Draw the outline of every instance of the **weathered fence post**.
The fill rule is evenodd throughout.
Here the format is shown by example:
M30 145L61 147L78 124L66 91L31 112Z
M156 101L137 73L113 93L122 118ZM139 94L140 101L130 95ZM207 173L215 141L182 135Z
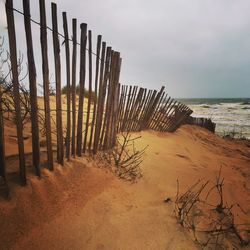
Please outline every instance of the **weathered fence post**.
M70 74L70 55L69 44L68 29L67 16L66 12L64 12L62 13L63 17L63 23L64 35L65 39L64 41L66 60L66 68L67 94L67 122L66 141L66 156L69 161L70 157L70 146L71 126L71 93Z
M137 131L141 131L144 118L146 113L146 109L148 106L149 100L151 99L152 91L153 90L149 90L147 94L147 89L145 89L145 99L144 99L141 111L140 116L138 120L138 124L136 129Z
M113 121L112 130L112 134L111 139L112 137L111 146L112 147L116 146L115 145L118 131L118 113L119 103L120 87L121 86L120 83L118 83L115 90L114 101L114 112Z
M72 38L73 43L72 58L72 141L71 152L74 157L75 157L76 153L76 112L76 69L77 43L77 31L76 26L77 28L77 21L76 19L72 19L72 29L73 33Z
M152 104L152 105L148 114L147 120L146 123L146 128L149 128L150 123L153 116L158 103L161 98L162 94L164 93L163 90L164 92L164 87L162 87L160 91L158 93L153 103Z
M133 126L135 122L135 120L138 114L137 110L141 100L143 92L143 88L140 88L137 95L135 100L134 103L134 104L131 108L131 112L130 121L128 125L128 131L133 131Z
M87 152L86 151L87 142L88 138L88 131L90 115L91 110L90 112L92 97L92 33L90 29L88 32L88 49L89 67L89 86L88 93L89 91L88 100L87 115L86 120L85 133L84 138L83 149L83 153Z
M104 141L104 149L108 149L110 145L110 141L111 137L110 137L112 122L112 115L113 115L112 111L114 99L114 93L115 89L114 80L115 71L116 59L116 52L112 51L111 55L110 74L109 79L108 92L106 110L106 127Z
M141 110L142 100L143 102L144 89L142 88L140 88L138 94L136 104L133 115L133 118L130 130L132 131L136 131L135 130L139 117L139 115Z
M117 128L118 126L118 131L119 133L121 129L122 119L123 121L123 116L124 106L126 102L126 98L127 86L123 85L121 87L121 91L119 101L118 116L118 121Z
M131 106L129 106L129 111L127 119L126 128L125 126L126 131L130 131L129 125L130 125L132 119L132 115L134 110L134 106L136 99L137 92L138 86L134 86L133 89L131 100Z
M147 128L148 122L152 113L150 112L152 112L153 104L154 104L157 93L157 92L158 91L154 90L148 102L145 112L141 126L141 128L142 130Z
M114 146L116 142L117 130L117 126L118 108L119 102L120 86L119 82L122 59L120 57L120 53L118 52L117 51L115 55L116 57L114 73L114 77L113 81L114 81L113 100L113 104L111 126L110 144L110 148Z
M18 143L19 158L20 180L22 185L26 185L26 177L25 160L25 156L23 138L23 128L21 118L20 96L19 91L18 67L17 62L16 40L15 27L13 11L13 1L11 0L6 0L6 5L5 3L7 19L9 44L10 54L11 65L12 77L13 90L14 96L14 101L16 120L17 135Z
M125 131L127 120L129 111L130 103L132 99L131 96L132 87L130 84L129 89L127 100L126 107L124 106L125 109L124 114L123 120L121 128L121 131Z
M62 114L61 93L61 70L60 51L60 47L58 33L57 11L57 6L55 3L51 3L52 11L52 16L53 38L54 59L55 69L56 91L56 123L57 131L56 129L57 141L57 160L59 164L63 165L64 163L64 148L63 135L62 118Z
M141 117L143 113L143 108L145 104L145 102L147 95L147 89L143 88L142 92L142 96L138 109L136 116L136 122L134 124L132 129L135 131L137 131L139 126L140 126L140 123Z
M165 95L165 93L164 91L160 98L157 105L156 106L153 113L150 122L149 120L148 128L152 128L152 126L156 121L159 114L159 113L158 111L162 103L162 101Z
M111 56L112 52L111 47L107 47L106 57L105 62L105 67L103 83L102 101L102 106L101 104L102 109L100 112L103 114L105 102L106 93L107 89L107 84L109 79L110 71ZM102 149L103 149L104 144L103 141L105 132L105 128L107 121L107 109L108 99L107 97L106 103L106 107L104 115L104 117L102 116L103 121L102 126L101 134L100 135L99 148Z
M161 132L166 131L167 128L170 123L172 123L173 118L173 114L176 106L177 101L172 100L174 101L172 105L172 107L171 105L166 115L166 119L167 118L165 123L161 130Z
M165 100L165 103L163 107L161 108L160 113L158 117L158 119L153 126L152 129L157 130L159 129L157 128L161 125L162 121L164 118L165 113L164 113L166 109L166 113L168 109L169 100L170 102L171 98L169 96L167 100Z
M103 117L103 108L105 96L103 97L104 90L103 89L104 81L103 83L104 75L104 64L105 58L106 44L107 43L103 42L102 43L101 63L100 70L99 85L98 100L97 111L96 120L96 124L94 138L93 154L95 154L97 153L100 135L100 133Z
M39 0L40 6L40 19L41 27L40 32L40 37L42 56L43 79L44 95L45 117L46 141L47 145L47 149L48 167L51 170L53 170L53 154L52 150L51 131L50 109L49 86L49 71L48 64L47 43L47 30L46 17L45 0Z
M28 0L23 0L24 19L25 31L26 35L27 51L28 64L29 76L30 98L31 114L32 140L32 148L33 164L35 168L36 172L37 175L40 176L40 154L39 137L38 114L37 93L36 70L33 50L32 33L31 29L30 16L30 1Z
M78 111L77 130L77 145L76 150L77 156L81 157L82 145L82 136L83 130L82 132L83 120L83 112L84 98L84 94L86 71L86 53L87 33L87 24L83 23L80 25L81 31L81 36L80 55L80 79L79 83L80 87L79 100Z
M89 151L92 152L92 141L94 129L94 126L96 126L95 121L96 123L96 114L97 104L97 100L98 94L97 96L98 86L99 68L100 57L101 41L102 38L101 35L98 35L97 40L96 61L95 84L94 104L92 120L90 136L89 145Z

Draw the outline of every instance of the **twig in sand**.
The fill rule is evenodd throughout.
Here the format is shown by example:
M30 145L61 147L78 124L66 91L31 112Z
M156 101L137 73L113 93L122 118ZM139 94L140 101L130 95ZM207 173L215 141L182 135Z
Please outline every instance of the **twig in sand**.
M208 187L209 181L203 181L199 180L181 195L180 192L179 182L177 179L177 190L175 202L175 214L180 225L192 232L194 241L203 249L228 249L229 245L233 246L236 249L241 246L246 246L250 244L249 237L243 237L243 235L249 235L249 223L239 224L235 224L235 213L231 210L235 207L239 208L241 213L246 213L239 204L235 204L229 205L225 202L223 194L224 183L224 179L221 174L222 172L221 167L218 176L217 175L215 184L210 187L207 192L204 200L201 198L204 192L206 187ZM209 202L209 199L212 194L219 197L218 203L214 205Z

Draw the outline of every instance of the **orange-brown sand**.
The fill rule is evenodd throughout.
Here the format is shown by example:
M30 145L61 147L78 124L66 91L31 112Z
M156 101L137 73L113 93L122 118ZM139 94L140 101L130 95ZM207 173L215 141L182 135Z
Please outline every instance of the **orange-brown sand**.
M19 187L15 181L14 171L9 182L11 190L11 197L9 201L0 200L0 249L193 249L197 248L186 231L181 228L176 221L173 211L174 203L167 204L162 201L168 197L174 200L176 193L176 179L180 181L180 189L184 190L200 178L204 178L213 181L222 165L222 174L225 179L224 194L228 203L238 203L244 208L249 218L250 208L250 145L238 142L225 140L199 127L185 125L173 133L162 133L147 131L135 134L143 136L141 140L136 143L138 148L149 145L144 157L144 161L141 166L143 177L134 184L121 180L104 168L99 168L95 162L82 158L73 159L63 167L57 166L53 173L43 169L43 176L40 180L29 172L28 183L27 187ZM8 170L15 169L18 164L13 156L9 161ZM14 148L11 138L6 147Z

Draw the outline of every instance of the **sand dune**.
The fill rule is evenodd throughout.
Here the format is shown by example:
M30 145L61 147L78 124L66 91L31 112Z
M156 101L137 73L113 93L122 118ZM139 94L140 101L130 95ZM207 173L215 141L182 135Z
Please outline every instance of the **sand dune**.
M225 197L228 202L239 202L246 212L248 217L250 212L250 181L250 147L244 144L225 140L203 129L187 125L180 128L174 133L160 133L149 131L139 133L142 137L137 147L149 145L142 165L143 177L134 184L121 180L104 168L100 168L94 160L78 158L73 159L63 167L57 166L54 174L43 169L43 178L39 180L34 176L30 176L27 187L20 187L15 183L14 178L10 181L12 198L8 202L1 200L0 205L0 220L1 228L0 233L1 249L193 249L197 248L187 233L176 222L173 212L173 203L167 204L163 202L165 198L169 197L173 200L176 194L176 179L179 179L183 190L200 178L212 179L222 165L222 173L225 178ZM10 165L16 164L13 157Z

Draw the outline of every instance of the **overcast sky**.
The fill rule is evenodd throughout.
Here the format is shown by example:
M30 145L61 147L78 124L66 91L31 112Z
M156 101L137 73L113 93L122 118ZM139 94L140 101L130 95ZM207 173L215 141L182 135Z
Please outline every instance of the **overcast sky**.
M104 40L116 50L120 51L123 61L120 82L124 84L138 84L145 87L158 89L164 84L172 97L250 97L250 0L156 0L152 1L146 0L64 0L58 0L58 11L67 11L69 21L75 16L79 22L86 22L95 36L102 34ZM26 53L25 48L25 43L22 17L16 13L18 48ZM37 68L40 68L39 29L34 28L34 39L38 45L35 49L37 58ZM35 20L39 20L38 11L38 0L31 0L32 16ZM5 24L3 0L1 0L0 12L1 26L1 34L6 35L4 28ZM48 25L51 26L50 19L50 1L46 1L47 5ZM14 0L14 5L22 10L21 0ZM52 53L52 45L48 53Z

